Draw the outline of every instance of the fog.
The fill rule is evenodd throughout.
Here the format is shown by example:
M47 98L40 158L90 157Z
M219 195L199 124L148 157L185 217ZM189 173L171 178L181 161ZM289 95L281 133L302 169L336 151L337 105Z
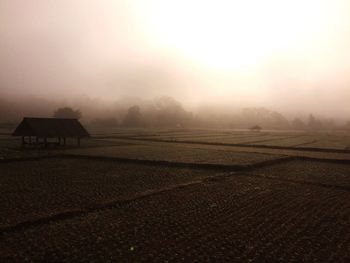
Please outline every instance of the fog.
M344 122L350 120L350 2L345 0L263 1L200 1L132 0L128 1L108 0L0 0L0 74L1 118L6 121L29 115L48 116L55 108L66 106L81 109L85 119L92 119L100 116L121 118L130 106L139 105L144 112L153 105L154 101L164 96L169 96L180 102L184 110L203 115L211 113L217 117L246 108L264 108L281 113L290 119L297 117L306 119L311 114L326 119L333 118Z

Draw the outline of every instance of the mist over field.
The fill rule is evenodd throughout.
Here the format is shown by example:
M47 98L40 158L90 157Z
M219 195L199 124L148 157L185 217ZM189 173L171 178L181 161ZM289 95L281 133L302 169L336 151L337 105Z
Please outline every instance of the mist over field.
M0 0L0 262L350 262L350 0Z
M130 107L137 106L145 118L152 119L152 114L159 114L159 100L165 97L173 97L172 106L184 114L191 113L192 118L197 118L193 125L212 125L230 127L233 119L246 118L242 110L255 111L255 115L277 112L291 123L296 117L307 123L310 114L329 123L334 122L342 125L350 120L350 29L349 2L344 0L330 1L244 1L148 1L88 0L63 1L43 0L1 0L0 8L0 121L18 121L24 116L51 116L55 109L67 106L81 110L84 121L88 122L98 118L113 118L122 123ZM203 124L206 117L210 120ZM179 121L173 120L173 126Z

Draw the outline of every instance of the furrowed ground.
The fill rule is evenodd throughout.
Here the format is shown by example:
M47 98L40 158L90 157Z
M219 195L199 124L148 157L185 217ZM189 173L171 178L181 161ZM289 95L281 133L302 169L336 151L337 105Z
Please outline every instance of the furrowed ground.
M20 150L18 140L9 138L6 132L0 135L0 262L42 261L49 262L95 261L102 262L197 261L260 262L264 261L323 262L348 262L350 257L350 166L349 135L344 133L330 134L323 133L269 132L256 133L247 131L166 129L162 130L118 129L107 131L95 131L94 138L83 143L83 148Z
M12 226L22 222L32 221L62 212L82 210L103 204L112 200L126 200L135 198L142 195L174 186L194 182L212 175L213 172L201 169L175 168L169 168L165 166L146 165L103 161L52 158L42 160L24 161L19 164L14 162L0 165L0 171L1 175L0 180L1 189L0 204L1 208L0 215L0 229Z

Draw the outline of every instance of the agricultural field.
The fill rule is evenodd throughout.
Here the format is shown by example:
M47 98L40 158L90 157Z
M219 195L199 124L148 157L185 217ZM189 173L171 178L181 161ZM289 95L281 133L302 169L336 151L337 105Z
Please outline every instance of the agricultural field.
M256 153L234 152L229 150L217 149L207 149L191 147L187 147L176 145L164 145L160 144L154 145L138 145L126 146L106 147L82 149L78 149L66 151L66 153L81 156L112 157L126 159L156 161L168 162L169 164L173 163L196 164L205 164L234 166L234 165L238 166L251 165L262 162L271 161L283 158L284 156L270 154Z
M120 132L120 134L106 135L106 139L112 139L120 138L122 133L124 138L132 138L140 140L149 140L171 142L182 142L205 143L223 145L227 144L238 145L248 145L270 147L301 148L331 149L332 150L350 150L350 134L341 132L335 133L320 133L292 132L275 132L270 131L262 132L218 130L204 130L182 131L177 132L169 130L167 131L154 131L144 130L138 133L134 132L129 134Z
M292 136L285 138L277 138L273 140L262 141L258 142L249 143L249 144L257 146L265 146L263 145L268 146L287 147L296 147L304 145L308 145L317 141L315 139L313 136L305 135L298 135L296 136Z
M160 166L124 163L117 163L109 161L49 158L40 160L24 161L19 164L15 162L0 165L0 183L2 191L0 199L1 214L0 221L0 228L11 226L23 222L70 210L76 210L88 208L115 199L132 199L148 191L160 190L176 184L183 184L198 180L212 175L213 172L199 169L171 168Z
M347 137L333 138L323 138L315 141L307 145L301 146L302 147L316 148L325 149L336 149L349 150L350 152L350 136L345 136Z
M291 161L280 163L273 165L261 168L255 169L253 173L272 178L279 178L292 181L316 184L319 184L323 186L337 187L346 189L350 189L350 165L341 163L331 162L324 162L308 160L291 160Z
M82 147L76 147L73 139L68 147L51 147L47 149L23 149L19 147L20 141L6 133L0 135L0 262L92 262L262 262L350 262L350 165L349 134L341 133L331 134L263 131L259 132L226 130L184 129L115 129L92 131L92 139L82 141Z

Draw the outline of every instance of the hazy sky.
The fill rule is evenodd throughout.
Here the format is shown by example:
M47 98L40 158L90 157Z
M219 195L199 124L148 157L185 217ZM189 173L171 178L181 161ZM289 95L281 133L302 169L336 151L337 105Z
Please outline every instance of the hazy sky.
M164 95L174 96L186 104L211 103L265 106L288 112L312 111L324 115L350 116L350 0L244 0L238 1L168 0L0 0L0 87L2 95L33 94L40 97L66 97L84 95L112 100L125 96L139 96L145 98Z

